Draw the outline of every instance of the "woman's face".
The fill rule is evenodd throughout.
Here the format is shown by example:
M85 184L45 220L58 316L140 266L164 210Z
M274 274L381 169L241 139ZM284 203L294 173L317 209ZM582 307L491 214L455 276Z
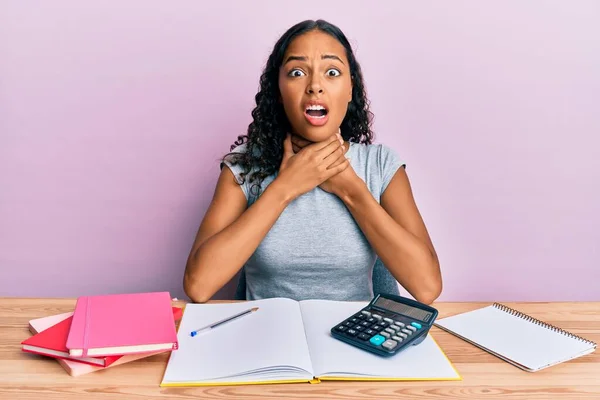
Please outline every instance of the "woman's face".
M352 98L352 84L349 67L344 48L334 37L318 30L314 30L297 37L290 43L284 56L279 76L279 84L282 103L294 133L314 142L324 140L333 134L337 132L345 116L348 105Z

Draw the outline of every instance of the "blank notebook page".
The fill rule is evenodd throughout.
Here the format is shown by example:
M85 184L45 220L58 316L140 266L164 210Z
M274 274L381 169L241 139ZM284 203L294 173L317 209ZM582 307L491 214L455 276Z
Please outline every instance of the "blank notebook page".
M368 302L339 302L328 300L304 300L300 304L315 374L318 377L375 377L412 380L461 380L460 376L446 356L430 335L422 342L415 346L411 346L393 357L382 357L352 346L331 336L330 329L341 321L363 308Z
M538 370L554 364L568 360L592 351L595 347L594 343L583 339L537 320L510 308L497 303L487 307L438 320L435 324L484 348L500 355L531 370Z

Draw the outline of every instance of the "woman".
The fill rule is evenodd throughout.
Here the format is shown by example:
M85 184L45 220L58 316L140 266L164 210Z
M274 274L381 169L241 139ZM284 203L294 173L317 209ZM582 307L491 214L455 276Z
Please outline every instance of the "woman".
M394 151L386 146L372 144L371 119L360 67L344 34L335 25L319 20L299 23L288 30L277 42L264 70L247 134L239 137L224 160L213 198L200 226L188 259L184 279L185 292L193 302L206 302L245 265L247 299L286 297L295 299L370 300L373 295L371 275L377 255L396 279L416 300L429 304L439 296L442 286L437 256L414 200L404 166Z

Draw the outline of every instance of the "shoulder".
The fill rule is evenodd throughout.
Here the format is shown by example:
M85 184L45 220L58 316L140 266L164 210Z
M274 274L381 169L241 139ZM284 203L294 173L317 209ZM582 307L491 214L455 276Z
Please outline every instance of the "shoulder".
M239 145L238 145L232 149L223 157L223 161L226 162L231 162L235 160L236 160L236 156L246 153L248 149L248 147L247 143L243 143Z
M254 175L260 170L254 164L254 159L260 156L261 152L254 147L250 146L246 143L242 143L229 151L221 160L220 168L222 169L227 166L242 189L248 201L248 205L251 205L257 198L259 194L273 178L272 176L264 178L260 184L256 183ZM253 157L243 157L252 150Z
M353 160L353 166L359 170L364 171L366 179L374 191L381 195L385 190L399 168L407 166L404 160L394 146L381 143L366 144L352 143L353 152L351 156Z
M234 177L240 186L246 197L248 200L250 197L250 192L247 180L248 168L244 165L243 160L240 156L246 153L248 148L247 144L243 143L235 147L222 157L220 165L221 171L226 166L232 173Z
M382 143L362 144L364 143L352 143L353 148L360 154L369 157L370 161L378 163L383 163L393 158L400 159L399 153L395 148L390 145Z
M353 154L352 155L356 160L360 164L366 168L372 173L377 173L383 176L390 173L393 173L400 167L406 166L404 159L395 148L389 145L381 143L366 144L352 143Z

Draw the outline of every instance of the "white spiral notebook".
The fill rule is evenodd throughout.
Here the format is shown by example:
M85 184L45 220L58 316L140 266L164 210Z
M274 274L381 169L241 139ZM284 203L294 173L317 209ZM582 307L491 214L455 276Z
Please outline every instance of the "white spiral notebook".
M596 348L596 343L544 322L499 303L495 303L486 307L437 320L434 325L526 371L533 372L594 352Z

